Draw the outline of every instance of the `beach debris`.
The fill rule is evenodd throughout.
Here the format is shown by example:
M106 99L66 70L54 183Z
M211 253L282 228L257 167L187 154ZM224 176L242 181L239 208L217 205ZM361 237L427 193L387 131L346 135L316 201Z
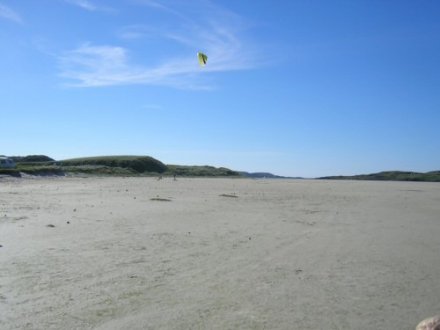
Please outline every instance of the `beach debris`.
M295 272L295 274L299 274L304 270L300 269L296 269Z
M3 247L0 243L0 248Z
M204 66L207 64L207 59L208 59L207 55L201 52L198 52L197 55L199 63L199 65L203 67Z
M169 202L172 200L167 198L162 198L158 196L157 197L151 198L149 199L152 201L164 201Z
M67 221L67 224L70 224L70 221Z
M416 330L440 330L440 315L436 315L438 316L431 317L424 320L417 325Z
M73 212L76 212L78 210L75 208L74 207Z
M233 194L221 194L218 196L225 197L234 198L238 198L238 197L235 193Z
M49 224L45 227L53 228L56 226L52 224Z

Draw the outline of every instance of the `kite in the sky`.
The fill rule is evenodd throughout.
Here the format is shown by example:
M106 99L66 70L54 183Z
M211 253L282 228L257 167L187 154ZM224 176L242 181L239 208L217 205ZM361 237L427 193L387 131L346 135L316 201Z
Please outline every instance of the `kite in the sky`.
M200 66L205 66L207 62L208 57L207 56L206 54L199 52L198 51L197 55Z

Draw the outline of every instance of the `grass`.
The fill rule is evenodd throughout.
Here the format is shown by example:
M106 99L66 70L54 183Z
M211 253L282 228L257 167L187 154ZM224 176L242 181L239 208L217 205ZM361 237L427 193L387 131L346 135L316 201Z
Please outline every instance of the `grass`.
M51 175L55 175L59 176L65 174L62 168L58 166L50 165L28 165L18 164L16 168L12 169L0 169L0 174L7 175L15 177L21 177L22 173L30 175L47 176Z
M59 164L63 167L82 166L104 166L110 168L120 168L127 169L133 171L137 173L162 173L167 170L167 166L158 160L153 158L149 156L101 156L99 157L93 157L70 159L57 162Z
M16 169L20 172L25 173L29 175L39 175L43 176L48 175L63 175L65 174L62 168L58 166L52 165L30 165L18 164Z
M89 176L160 176L199 177L241 177L240 173L223 167L201 166L166 165L156 159L149 156L104 156L79 158L56 161L47 156L41 155L34 155L24 157L16 156L15 159L18 166L14 169L1 169L0 174L20 177L20 173L25 173L31 175L76 175L81 174Z
M77 166L62 166L62 168L66 173L70 175L81 174L93 176L137 176L141 174L129 168L113 167L98 165L79 165Z
M432 182L440 182L440 171L435 171L423 173L416 172L394 171L386 171L377 173L349 176L336 176L322 177L318 179L344 180L366 180L389 181L409 181Z
M194 166L172 165L167 165L167 171L163 174L168 175L174 175L190 177L241 177L240 173L226 168L222 167L217 168L212 166Z
M21 175L19 170L15 169L0 169L0 175L6 175L16 177L20 177Z

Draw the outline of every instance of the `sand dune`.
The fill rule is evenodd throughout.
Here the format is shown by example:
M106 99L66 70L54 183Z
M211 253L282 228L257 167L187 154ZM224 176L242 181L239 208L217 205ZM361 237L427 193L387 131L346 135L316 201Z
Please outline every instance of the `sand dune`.
M0 329L365 329L413 329L423 318L440 313L440 185L435 183L223 179L165 179L158 181L153 178L47 178L43 179L0 179Z

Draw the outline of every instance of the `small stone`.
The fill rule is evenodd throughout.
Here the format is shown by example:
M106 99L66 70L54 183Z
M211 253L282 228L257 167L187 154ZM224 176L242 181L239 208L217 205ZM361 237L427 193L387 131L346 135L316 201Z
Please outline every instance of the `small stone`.
M50 224L48 224L47 227L54 228L55 226L56 225Z

